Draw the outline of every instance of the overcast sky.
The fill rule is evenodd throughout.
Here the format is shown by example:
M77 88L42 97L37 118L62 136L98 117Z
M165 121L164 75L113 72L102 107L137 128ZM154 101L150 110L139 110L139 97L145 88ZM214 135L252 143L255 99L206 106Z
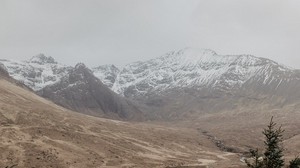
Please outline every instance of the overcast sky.
M162 55L168 51L177 50L187 47L202 48L208 48L214 50L219 54L251 54L256 56L269 58L295 68L300 68L300 0L0 0L0 58L11 58L21 60L27 59L34 55L41 53L52 56L59 61L68 65L73 65L78 62L83 62L90 66L109 64L123 65L134 61L150 59Z

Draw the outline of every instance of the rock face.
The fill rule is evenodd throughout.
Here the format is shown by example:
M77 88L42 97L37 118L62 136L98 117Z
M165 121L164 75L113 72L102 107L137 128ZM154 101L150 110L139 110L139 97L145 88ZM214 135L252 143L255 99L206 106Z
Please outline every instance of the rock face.
M60 81L52 85L47 86L39 91L38 90L38 94L53 101L58 104L64 107L83 113L95 116L114 118L125 119L142 119L143 114L141 112L134 104L125 98L121 97L112 91L106 86L97 78L93 74L91 70L87 68L83 63L79 63L70 71L68 75L64 76Z

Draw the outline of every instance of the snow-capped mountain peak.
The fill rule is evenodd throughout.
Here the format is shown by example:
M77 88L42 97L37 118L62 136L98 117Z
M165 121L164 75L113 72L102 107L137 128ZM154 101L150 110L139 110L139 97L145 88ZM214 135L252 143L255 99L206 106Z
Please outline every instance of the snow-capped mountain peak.
M161 57L164 57L168 58L168 56L173 57L179 61L180 61L183 63L192 63L207 62L212 61L219 58L216 52L212 50L208 49L200 49L190 48L186 48L176 52L176 51L171 52L167 54L169 56L164 55Z
M83 63L78 63L75 65L75 69L86 69L87 68L85 64Z
M259 64L263 62L261 61L267 61L267 59L259 58L256 57L251 55L218 55L215 51L208 49L184 48L186 49L183 49L178 51L174 51L160 57L161 61L175 62L181 65L182 66L190 66L197 65L210 64L214 65L215 64L232 64L236 63L241 65L244 64L251 66L249 65Z
M102 81L107 86L112 90L121 95L128 97L139 95L144 95L150 93L161 93L164 91L172 89L189 88L216 90L220 90L225 92L229 92L236 88L239 88L246 83L252 80L259 81L264 85L270 84L271 82L275 82L276 87L285 80L289 80L292 75L297 81L299 76L293 74L294 70L288 68L268 59L260 58L250 55L218 55L214 50L207 49L186 48L178 51L173 51L159 57L146 61L135 62L127 65L120 69L113 65L103 65L91 69L94 75ZM26 61L18 61L0 60L6 68L10 75L14 78L21 81L26 85L37 91L49 85L55 84L60 81L62 77L68 75L73 68L58 63L51 57L39 54ZM80 63L75 66L75 70L82 68L87 69L84 64Z
M41 89L45 87L46 86L53 84L59 81L64 75L68 74L69 71L71 67L57 63L54 58L50 57L51 56L46 56L43 54L39 54L37 55L32 57L31 59L23 61L0 60L0 61L6 68L10 76L17 80L21 81L22 82L29 87L36 91Z
M28 59L30 60L26 62L31 63L42 64L40 65L45 64L57 64L57 63L53 57L49 56L45 56L45 55L41 53L42 54L39 54L35 56L34 56L30 59Z
M226 92L231 90L234 88L238 88L251 79L258 76L265 81L273 80L272 73L282 74L285 72L292 71L288 68L280 65L273 61L264 58L260 58L250 55L218 55L215 51L207 49L202 49L186 48L182 50L170 52L157 58L142 62L137 62L126 65L122 70L116 71L112 71L108 68L93 69L95 75L103 81L107 80L107 77L114 79L104 83L114 91L127 97L146 94L150 92L159 93L170 89L183 88L193 88L200 89L207 88L221 90Z

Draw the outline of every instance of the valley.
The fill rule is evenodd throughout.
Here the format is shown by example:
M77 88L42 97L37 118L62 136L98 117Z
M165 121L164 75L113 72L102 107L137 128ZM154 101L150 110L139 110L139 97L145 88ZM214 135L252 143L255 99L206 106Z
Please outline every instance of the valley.
M5 167L105 167L116 167L183 168L204 167L215 168L246 167L242 159L248 156L249 149L258 147L263 151L263 138L262 131L266 126L271 117L285 129L284 136L285 156L288 161L299 154L300 126L299 120L300 98L300 74L298 70L288 68L273 61L248 55L230 56L218 55L211 50L188 49L172 52L148 61L129 64L121 70L113 65L108 65L90 68L81 63L73 67L58 63L53 58L40 54L26 61L19 61L1 60L0 100L1 114L0 126L1 140L0 147L2 151L0 166Z
M226 153L219 150L204 136L200 134L194 129L164 126L151 123L131 123L88 116L72 112L56 105L28 91L2 79L0 82L1 127L0 125L1 142L0 147L1 151L0 166L5 167L92 167L175 167L190 167L212 165L225 165L232 166L240 164L238 155Z
M0 0L0 168L300 168L300 46L300 0L163 0Z

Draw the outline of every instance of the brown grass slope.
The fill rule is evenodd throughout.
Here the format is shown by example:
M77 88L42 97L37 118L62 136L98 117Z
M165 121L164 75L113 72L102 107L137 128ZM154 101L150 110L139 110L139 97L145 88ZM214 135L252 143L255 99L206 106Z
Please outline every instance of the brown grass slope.
M1 78L0 80L0 167L54 167L61 168L68 167L83 168L87 167L91 168L95 167L150 167L180 167L181 164L185 167L219 167L239 167L238 156L219 151L209 139L205 136L200 134L194 129L186 129L173 127L155 126L150 124L130 123L98 118L84 115L70 111L58 106L53 103L42 98L31 92Z
M197 128L199 132L203 132L214 137L222 142L224 146L231 148L241 153L247 152L251 148L259 148L262 152L264 149L264 144L263 142L265 138L262 132L264 128L266 128L272 116L278 127L281 126L285 131L283 134L283 142L284 152L287 161L295 157L300 155L300 107L299 103L291 104L290 105L271 109L268 104L263 105L258 103L257 107L249 108L245 105L238 108L213 114L204 114L200 116L196 115L191 119L176 123L184 127Z

